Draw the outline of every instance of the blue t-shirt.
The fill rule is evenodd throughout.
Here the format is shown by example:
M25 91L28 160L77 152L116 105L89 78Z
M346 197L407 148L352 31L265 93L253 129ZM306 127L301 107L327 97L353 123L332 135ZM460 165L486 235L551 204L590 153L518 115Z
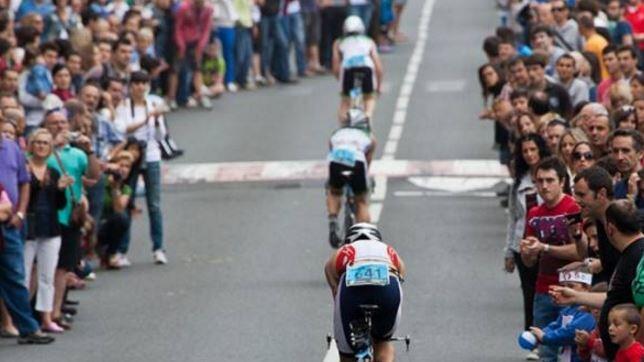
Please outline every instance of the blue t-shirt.
M632 34L633 32L631 26L628 22L624 21L610 21L609 24L608 29L612 39L612 43L619 45L623 44L622 40L624 35Z

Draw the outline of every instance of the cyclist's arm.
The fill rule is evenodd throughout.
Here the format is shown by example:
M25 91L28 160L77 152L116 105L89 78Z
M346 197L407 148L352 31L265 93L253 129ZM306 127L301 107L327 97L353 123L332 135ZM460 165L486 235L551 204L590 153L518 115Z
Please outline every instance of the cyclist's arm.
M325 266L324 271L327 282L332 291L332 295L335 296L337 291L338 284L340 279L335 267L337 255L337 252L334 252L326 263Z
M405 278L406 274L406 266L402 258L398 257L399 264L397 268L398 268L398 272L401 278Z
M373 60L374 64L377 82L377 90L380 94L381 88L381 87L384 75L383 66L377 51L377 48L374 46L371 51L370 54Z
M340 77L342 59L342 56L339 49L339 42L340 41L336 40L333 45L332 67L332 70L334 75L338 80Z

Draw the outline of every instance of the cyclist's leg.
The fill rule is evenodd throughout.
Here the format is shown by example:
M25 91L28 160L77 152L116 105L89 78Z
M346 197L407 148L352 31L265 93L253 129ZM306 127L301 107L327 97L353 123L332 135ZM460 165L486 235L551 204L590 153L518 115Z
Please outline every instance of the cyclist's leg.
M351 105L351 100L350 96L353 85L354 79L354 73L352 69L343 69L341 72L340 82L341 86L341 99L340 106L338 110L338 120L342 123L346 122L346 117Z
M341 204L343 189L345 182L342 172L347 168L340 164L333 162L329 162L329 175L327 193L327 209L329 217L337 217L341 208Z
M355 166L352 174L350 184L354 195L354 200L356 208L356 223L365 222L370 222L368 195L368 190L369 192L367 175L368 171L365 163L358 161Z
M395 357L395 349L392 342L386 341L380 341L374 343L374 353L375 361L380 362L393 362Z
M363 105L365 113L372 120L375 111L376 101L376 91L377 87L374 73L372 69L368 67L362 68L363 76L362 88L363 96Z

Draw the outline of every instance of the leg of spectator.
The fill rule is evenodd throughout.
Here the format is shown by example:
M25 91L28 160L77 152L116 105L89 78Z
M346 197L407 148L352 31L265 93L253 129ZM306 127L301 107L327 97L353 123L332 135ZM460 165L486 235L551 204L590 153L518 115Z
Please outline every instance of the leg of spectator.
M218 27L218 37L221 43L223 56L226 64L226 68L224 78L224 82L227 87L235 81L235 29L231 27Z
M401 42L406 40L405 36L399 29L400 25L400 21L404 8L406 4L406 0L394 0L394 19L392 27L392 33L393 39L397 42Z
M528 330L530 326L534 326L533 315L533 311L535 288L537 273L537 266L527 267L522 261L519 253L514 253L514 259L520 279L523 298L524 310L524 330Z
M274 24L274 33L275 47L274 60L275 70L274 74L277 79L282 82L288 82L290 78L289 49L289 44L283 20L281 22L282 16L276 16Z
M161 173L160 162L148 162L145 172L143 173L146 190L146 197L150 226L150 233L153 245L152 251L163 250L163 224L161 206Z
M321 65L328 69L331 69L332 47L332 30L333 16L332 11L330 7L325 7L320 10L321 22L321 28L320 55L320 61Z
M0 296L4 301L7 308L20 334L23 335L34 333L39 329L38 324L31 314L31 307L29 301L29 294L24 282L24 261L23 250L24 246L20 236L19 231L12 228L8 228L3 226L5 243L4 249L0 254Z
M261 56L260 58L262 71L264 75L267 79L271 76L271 61L273 53L273 46L274 48L271 21L271 17L262 17L260 24L261 52Z
M42 325L50 325L52 322L52 313L54 301L54 278L61 242L61 237L54 237L42 239L38 241L39 246L37 255L38 265L38 289L36 301L36 310L42 313Z
M31 280L31 273L36 256L38 248L38 244L36 240L26 240L24 247L24 254L25 286L30 292L30 297L34 295L35 290L30 290Z
M550 323L556 320L561 308L554 304L551 298L548 294L540 293L536 293L534 300L534 322L535 326L543 329ZM557 362L558 348L540 345L539 350L540 361L545 362Z
M17 334L18 332L16 328L13 323L11 316L3 300L2 292L0 289L0 319L2 331L7 332L13 334Z
M306 75L307 62L305 52L305 37L304 24L302 16L302 13L299 12L294 14L290 15L290 30L293 36L292 40L294 43L298 76L302 77Z
M245 87L248 74L248 69L251 63L246 59L247 53L246 45L247 40L246 35L245 28L241 26L235 26L235 43L234 52L236 67L235 78L235 82L241 87Z

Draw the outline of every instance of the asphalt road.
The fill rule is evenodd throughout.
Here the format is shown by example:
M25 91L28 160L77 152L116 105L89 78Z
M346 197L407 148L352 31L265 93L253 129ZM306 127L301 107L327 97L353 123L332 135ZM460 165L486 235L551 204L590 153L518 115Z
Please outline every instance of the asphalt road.
M72 293L82 303L74 328L47 347L22 347L11 341L0 341L0 361L22 362L45 361L321 361L326 353L325 335L332 330L332 301L321 270L331 251L326 241L323 180L271 182L210 183L166 185L163 196L166 242L170 264L153 266L145 216L136 220L131 256L133 267L117 272L102 272L88 290ZM413 336L409 354L399 347L398 361L520 361L525 354L516 347L516 336L522 325L522 310L518 277L501 272L505 216L496 199L470 193L432 192L405 178L388 179L379 225L386 238L408 263L409 275L404 286L404 311L399 333ZM483 61L480 43L496 24L496 15L492 1L436 0L430 20L427 41L406 111L406 119L394 155L397 160L426 160L494 159L491 124L475 119L481 105L475 70ZM309 160L324 158L327 138L336 123L337 85L331 77L316 77L294 85L241 93L217 101L212 111L180 111L171 116L170 127L177 140L188 152L178 163ZM410 0L404 16L404 30L411 39L383 58L386 66L387 90L380 99L375 120L377 136L384 147L397 109L398 97L418 35L417 31L424 1Z

